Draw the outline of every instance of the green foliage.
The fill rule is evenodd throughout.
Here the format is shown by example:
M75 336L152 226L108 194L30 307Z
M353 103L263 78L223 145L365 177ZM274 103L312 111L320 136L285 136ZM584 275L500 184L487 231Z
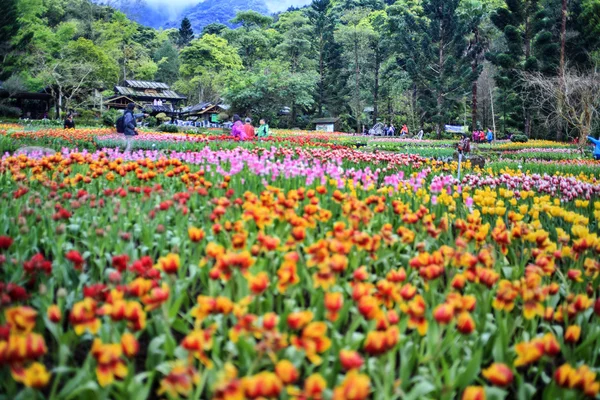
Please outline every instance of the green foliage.
M189 19L186 16L182 21L179 30L179 34L178 45L184 47L188 45L194 37L194 33Z
M296 107L300 109L306 109L312 106L314 101L312 94L314 90L318 77L316 73L312 72L292 73L287 64L277 61L263 61L251 70L233 72L230 76L225 96L232 108L244 115L252 115L272 121L277 120L279 112L285 107Z
M519 134L515 134L511 136L511 141L513 142L524 143L528 142L529 138L525 135Z
M158 81L170 84L174 83L178 79L180 66L179 59L179 54L177 49L169 39L166 39L154 54L154 61L158 67L154 78Z
M17 118L18 118L22 115L22 111L20 108L7 105L3 104L0 104L0 117Z
M104 126L109 127L115 127L116 121L121 114L116 110L109 110L102 115L102 122Z
M179 130L177 126L172 124L163 124L158 127L158 129L159 131L169 133L178 133L179 131Z

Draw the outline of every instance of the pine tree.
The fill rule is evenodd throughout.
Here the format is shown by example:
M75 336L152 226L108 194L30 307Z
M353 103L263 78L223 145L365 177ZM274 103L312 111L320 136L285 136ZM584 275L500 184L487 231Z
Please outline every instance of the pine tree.
M506 46L504 50L489 55L490 61L499 68L496 77L496 81L499 88L501 101L500 108L502 127L503 132L506 133L507 128L513 128L523 131L527 136L531 136L532 119L531 108L520 78L520 72L525 71L534 71L539 68L538 61L531 47L541 26L535 23L540 8L537 0L505 0L506 6L498 9L491 17L492 22L503 34Z
M402 43L406 57L405 68L423 95L420 99L422 106L436 126L436 134L440 138L445 123L449 122L450 117L450 110L465 98L470 81L471 71L468 58L464 57L467 47L465 37L465 27L458 18L457 11L460 0L428 0L423 2L422 15L416 15L406 14L405 32L401 33L399 39Z
M190 43L194 36L193 30L189 20L186 16L182 21L179 30L179 36L178 45L181 47L185 47Z

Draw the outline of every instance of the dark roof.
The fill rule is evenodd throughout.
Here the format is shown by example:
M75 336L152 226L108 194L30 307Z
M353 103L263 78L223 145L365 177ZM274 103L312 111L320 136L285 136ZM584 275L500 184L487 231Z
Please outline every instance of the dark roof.
M129 80L125 80L124 82L124 86L125 86L138 89L157 89L168 90L171 88L166 84L161 82L145 81Z
M202 111L211 106L212 106L212 103L206 102L202 102L204 103L199 103L195 105L184 108L183 111L185 113L194 113L200 111Z
M119 94L134 98L153 100L154 99L181 100L187 99L186 97L179 94L171 90L139 89L129 88L131 87L116 86L115 91Z
M333 124L337 123L340 119L341 118L317 118L312 121L313 124Z
M215 104L207 102L203 102L183 109L181 113L188 114L196 114L201 115L210 111L214 113L216 109L228 110L230 106L219 104Z

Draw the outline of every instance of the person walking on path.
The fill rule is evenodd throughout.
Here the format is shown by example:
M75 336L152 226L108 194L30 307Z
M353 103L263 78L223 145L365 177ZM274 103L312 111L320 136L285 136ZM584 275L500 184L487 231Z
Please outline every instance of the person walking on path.
M600 140L594 138L590 136L588 136L587 139L595 145L595 147L593 155L595 160L600 160Z
M137 125L136 120L143 117L147 116L147 114L140 113L138 114L134 114L135 104L133 103L129 103L123 117L124 117L124 133L126 142L126 146L125 151L127 152L131 150L132 141L134 136L138 135L137 129Z
M488 130L486 138L491 147L491 145L494 139L494 135L491 129L488 128Z
M250 118L246 118L244 126L243 125L244 131L244 135L243 139L245 140L249 140L254 138L255 136L255 130L252 124L252 120Z
M239 115L235 114L233 117L233 121L234 123L232 127L231 133L234 138L241 140L243 140L244 132L244 128L243 124Z
M75 129L75 124L73 119L73 115L70 113L69 113L66 118L64 122L64 129Z
M269 136L270 135L268 123L267 125L265 119L261 119L260 121L260 125L257 131L257 134L258 138L265 138Z

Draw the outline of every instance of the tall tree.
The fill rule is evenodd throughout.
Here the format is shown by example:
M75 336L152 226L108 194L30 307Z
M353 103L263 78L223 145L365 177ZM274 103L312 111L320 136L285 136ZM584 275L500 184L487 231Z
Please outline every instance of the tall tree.
M449 111L459 102L464 101L471 72L468 58L464 57L467 47L464 39L465 27L458 16L457 11L460 0L426 0L422 6L423 18L414 19L406 24L406 34L402 36L406 57L406 67L412 79L425 95L420 98L426 109L430 110L431 120L435 123L437 136L441 137L444 125L451 116Z
M180 47L184 47L188 45L194 37L194 33L191 24L190 20L186 17L182 21L179 29L179 37L178 44Z
M332 0L313 0L307 11L308 16L313 28L313 40L311 41L318 58L318 69L319 77L317 91L317 112L319 117L323 116L323 106L325 102L325 86L326 70L327 44L333 40L333 25L328 17L327 13Z
M5 0L2 9L2 13L0 13L0 60L2 60L0 68L0 78L5 78L5 66L7 63L7 56L9 55L12 48L12 41L18 31L18 27L17 0Z
M537 67L537 61L532 52L532 41L536 33L533 22L534 16L539 10L538 0L505 0L505 5L497 9L491 16L491 20L498 29L503 33L504 49L489 54L490 61L498 67L498 73L496 78L501 94L501 119L504 132L509 128L522 129L526 135L531 136L531 104L527 101L522 83L519 78L522 71L534 71Z
M224 91L224 81L229 73L242 70L242 61L235 48L229 45L226 39L213 35L205 35L198 39L195 39L186 47L180 53L181 65L180 69L181 80L176 83L175 88L185 94L193 101L204 102L204 101L215 102L220 101Z
M342 23L337 29L335 33L335 38L343 47L346 60L349 70L353 74L351 107L355 120L356 132L361 132L361 118L364 108L363 98L362 94L363 88L363 76L366 72L368 62L372 55L372 50L371 43L375 37L375 33L367 18L367 10L358 8L350 10L345 13L341 19Z
M159 49L154 54L154 60L158 67L158 69L155 77L158 81L170 84L174 83L178 79L179 73L179 54L176 48L170 40L165 40Z

